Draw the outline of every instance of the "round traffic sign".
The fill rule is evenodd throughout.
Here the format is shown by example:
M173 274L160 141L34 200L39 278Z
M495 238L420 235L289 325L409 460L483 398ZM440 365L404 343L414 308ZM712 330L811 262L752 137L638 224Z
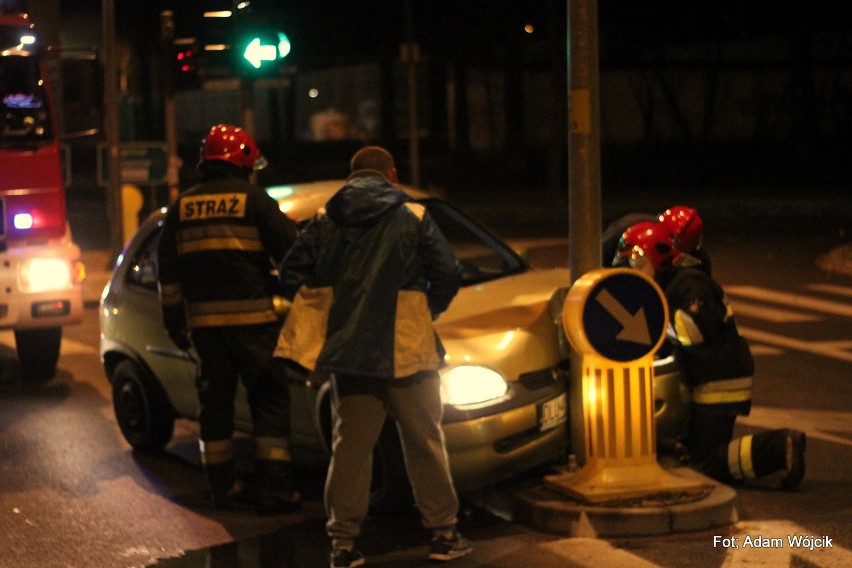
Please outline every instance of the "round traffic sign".
M617 362L626 362L640 359L651 354L658 349L664 339L668 318L668 311L662 290L651 278L636 270L625 268L593 270L577 280L569 291L563 307L563 325L565 332L575 349L582 354L594 355Z

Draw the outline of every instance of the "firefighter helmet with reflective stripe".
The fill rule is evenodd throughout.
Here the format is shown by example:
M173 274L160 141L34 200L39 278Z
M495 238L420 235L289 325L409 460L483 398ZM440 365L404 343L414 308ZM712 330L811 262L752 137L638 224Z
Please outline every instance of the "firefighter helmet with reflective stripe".
M659 222L671 233L673 243L680 251L689 253L693 251L701 244L703 229L703 222L696 209L686 206L674 206L659 214Z
M671 267L680 258L681 254L673 245L668 229L659 223L651 221L643 221L630 226L621 236L614 265L619 266L627 266L639 269L652 278L656 273Z
M217 160L224 161L245 169L258 171L267 165L267 161L261 153L254 139L242 128L224 124L219 124L212 127L202 142L200 150L200 162Z

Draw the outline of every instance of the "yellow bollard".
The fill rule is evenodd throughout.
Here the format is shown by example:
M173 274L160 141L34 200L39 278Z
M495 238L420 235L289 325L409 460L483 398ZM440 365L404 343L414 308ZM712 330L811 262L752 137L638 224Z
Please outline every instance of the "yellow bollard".
M125 183L121 185L123 240L124 244L128 243L131 237L135 234L138 229L139 223L139 216L143 203L143 195L139 187L132 184Z
M582 356L583 418L586 453L586 463L580 471L545 477L546 486L582 501L593 503L638 498L664 492L677 492L697 495L704 492L704 484L698 480L677 476L663 469L657 462L654 416L653 355L665 338L668 313L663 293L652 279L637 271L628 269L603 269L583 275L569 291L563 309L563 326L571 344Z

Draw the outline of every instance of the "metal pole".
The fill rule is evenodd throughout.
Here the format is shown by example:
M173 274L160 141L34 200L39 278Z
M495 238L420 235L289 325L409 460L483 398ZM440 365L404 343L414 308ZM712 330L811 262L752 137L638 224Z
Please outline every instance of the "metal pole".
M569 127L568 150L569 264L572 281L576 281L584 274L601 267L601 211L598 44L597 0L568 0L568 57ZM581 357L574 351L571 362L571 415L572 449L578 460L585 460L585 436L583 420Z
M240 80L240 105L242 128L253 137L256 138L255 123L255 114L253 80L244 78Z
M179 171L181 163L177 150L177 136L173 68L175 62L171 60L175 34L174 13L170 10L165 10L160 13L161 35L161 63L160 68L162 73L164 125L165 140L168 158L168 167L167 180L169 195L169 202L173 201L178 197L179 187ZM157 206L153 202L151 206Z
M413 11L411 0L407 0L405 7L407 52L408 58L408 79L409 125L410 183L416 187L420 187L420 158L419 139L416 66L419 60L419 47L414 40Z
M124 243L122 202L119 157L118 88L118 71L115 41L115 17L114 0L102 0L102 26L104 69L104 134L108 155L107 205L112 251L116 256L121 252Z

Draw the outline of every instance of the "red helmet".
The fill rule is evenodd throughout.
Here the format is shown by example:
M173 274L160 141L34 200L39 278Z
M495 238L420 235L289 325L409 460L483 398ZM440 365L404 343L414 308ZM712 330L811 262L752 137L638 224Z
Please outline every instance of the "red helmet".
M689 253L693 251L701 244L703 229L703 223L701 218L695 209L687 206L675 206L666 210L659 215L659 221L669 232L672 236L673 244L681 251Z
M268 163L259 150L255 141L246 131L241 128L225 124L220 124L212 127L202 142L200 152L200 161L220 160L228 162L239 167L256 171L265 168Z
M680 258L681 254L673 245L668 229L661 224L651 221L643 221L630 226L621 236L615 260L613 264L617 266L628 266L639 269L652 277L655 273L670 267Z

